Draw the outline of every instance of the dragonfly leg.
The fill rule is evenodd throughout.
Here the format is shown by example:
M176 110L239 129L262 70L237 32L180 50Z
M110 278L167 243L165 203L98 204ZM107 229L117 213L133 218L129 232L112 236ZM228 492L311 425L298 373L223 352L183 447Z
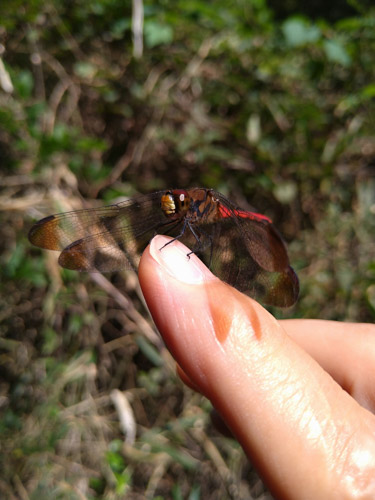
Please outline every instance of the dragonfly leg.
M212 236L205 231L201 228L200 227L199 232L197 229L193 229L192 224L188 224L190 230L194 236L197 242L197 246L193 247L192 251L187 254L189 257L192 253L196 254L200 252L205 249L209 244L210 247L210 256L208 265L209 269L211 267L213 251L213 241ZM202 243L202 235L206 237L206 241Z
M187 226L196 240L196 244L189 253L186 254L189 259L191 254L197 254L203 250L208 244L210 247L210 255L208 267L210 267L212 262L213 248L213 241L212 236L207 233L200 228L199 230L187 219L185 219L181 230L179 234L169 241L163 245L160 249L161 250L168 245L174 241L180 239L185 233ZM169 228L168 232L176 228L181 221L178 221L177 223ZM202 243L202 235L207 238L205 243Z
M168 245L174 241L179 239L184 235L186 228L187 224L188 226L188 222L186 219L183 224L183 226L181 232L176 236L172 239L163 245L159 250L161 250ZM181 221L179 221L181 220L177 221L175 225L171 226L165 234L167 234L174 229L179 225Z
M194 229L193 226L188 219L185 219L180 233L172 239L163 245L160 249L161 250L165 247L171 243L176 240L179 240L185 233L187 226L191 232L196 240L197 244L187 255L187 257L191 257L189 256L194 253L194 254L198 252L202 247L201 237L200 236L199 231ZM171 227L170 230L172 230L179 224L175 224L177 225Z

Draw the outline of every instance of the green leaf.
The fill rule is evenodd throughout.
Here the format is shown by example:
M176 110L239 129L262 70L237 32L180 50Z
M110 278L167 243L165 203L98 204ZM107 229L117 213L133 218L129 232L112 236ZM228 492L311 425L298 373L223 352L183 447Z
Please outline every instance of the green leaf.
M361 92L361 95L366 98L371 98L375 97L375 83L371 83L363 88Z
M31 72L27 70L24 70L12 75L12 82L16 90L21 98L26 99L30 97L32 93L34 85L34 80Z
M52 354L57 347L61 344L61 340L59 336L54 329L46 325L43 331L43 338L44 336L42 350L43 354L48 355Z
M74 71L76 75L82 78L88 79L92 79L96 74L98 69L97 66L96 66L89 62L81 61L83 62L78 62L74 64Z
M124 35L124 34L131 26L131 20L128 18L123 18L119 19L112 25L111 30L111 34L114 39L121 39Z
M196 486L193 486L189 494L188 500L200 500L201 496L200 495L200 488L198 485L194 485Z
M117 484L116 485L116 493L119 495L124 495L129 486L131 482L131 475L126 469L120 473L114 471L114 475L116 479Z
M147 47L151 48L159 45L172 43L173 37L173 29L168 25L159 23L155 21L146 21L144 25L144 29L145 41Z
M350 66L351 62L351 58L343 45L339 41L335 40L325 40L323 44L324 49L327 57L329 61L340 64L344 66Z
M124 471L125 467L125 463L124 459L119 453L108 451L106 454L107 461L109 465L113 472L121 473Z
M287 43L289 46L294 47L302 46L306 44L318 41L321 36L321 32L319 28L314 25L310 25L306 20L298 18L291 18L286 20L282 26L282 30Z

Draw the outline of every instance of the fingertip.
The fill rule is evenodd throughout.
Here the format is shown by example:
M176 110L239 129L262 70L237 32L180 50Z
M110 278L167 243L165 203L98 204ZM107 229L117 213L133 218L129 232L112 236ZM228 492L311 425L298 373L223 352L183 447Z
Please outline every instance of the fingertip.
M196 285L201 284L216 278L196 255L184 245L177 240L163 235L156 235L150 243L149 248L149 254L171 277L185 284Z
M218 279L211 273L199 258L180 242L165 236L157 235L146 249L142 256L139 267L139 276L140 284L148 306L155 322L167 341L171 339L169 334L174 326L180 328L180 324L186 326L197 315L209 317L210 312L207 308L205 289L204 285L213 281L220 283ZM185 329L181 325L181 330Z

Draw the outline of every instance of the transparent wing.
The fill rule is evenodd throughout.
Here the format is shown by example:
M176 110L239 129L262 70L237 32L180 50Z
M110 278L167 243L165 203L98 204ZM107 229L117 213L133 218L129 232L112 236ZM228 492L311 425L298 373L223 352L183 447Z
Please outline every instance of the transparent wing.
M76 270L110 272L126 267L137 268L140 255L153 236L157 233L177 237L204 261L214 274L239 290L270 305L285 307L293 305L297 299L299 291L298 277L290 266L285 244L270 220L260 214L244 211L236 207L219 193L213 192L213 203L218 203L218 209L215 216L191 221L173 220L167 219L160 207L162 191L138 197L118 204L96 209L82 210L54 215L41 220L32 227L29 234L30 242L42 248L61 251L59 262L63 267Z
M260 214L244 211L234 206L219 193L214 193L214 196L224 208L215 220L202 222L195 230L199 231L200 241L198 245L194 239L186 235L186 242L219 278L243 292L262 301L263 303L280 307L289 307L296 302L299 292L299 282L296 274L290 265L285 244L282 238L270 220Z
M45 218L35 224L29 232L29 240L35 245L42 248L62 251L58 262L64 267L77 270L109 272L126 267L136 267L141 253L150 240L157 232L166 233L171 229L172 224L164 215L160 207L160 200L164 191L141 196L124 202L102 208L82 210L53 215Z

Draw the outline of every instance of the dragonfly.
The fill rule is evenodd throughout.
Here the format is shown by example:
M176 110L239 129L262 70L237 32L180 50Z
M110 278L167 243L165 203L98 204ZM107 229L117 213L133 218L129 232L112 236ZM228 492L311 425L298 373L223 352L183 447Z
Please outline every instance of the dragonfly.
M138 196L109 206L67 212L48 216L35 223L29 231L29 241L34 245L43 249L60 251L58 262L64 268L80 271L99 272L111 272L129 268L137 269L141 254L155 234L171 235L171 241L180 240L190 249L187 259L193 252L207 265L216 276L237 289L267 305L290 308L297 300L299 292L298 277L290 264L285 243L280 234L267 216L239 208L220 193L206 188L166 190Z

